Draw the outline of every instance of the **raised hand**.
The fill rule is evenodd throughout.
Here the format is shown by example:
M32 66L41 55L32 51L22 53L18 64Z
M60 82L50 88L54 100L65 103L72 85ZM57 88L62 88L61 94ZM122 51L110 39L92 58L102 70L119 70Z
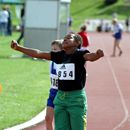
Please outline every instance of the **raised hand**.
M15 50L17 50L18 45L19 46L16 40L12 40L11 44L11 48Z
M103 51L100 49L98 49L96 53L99 57L103 57L104 55Z

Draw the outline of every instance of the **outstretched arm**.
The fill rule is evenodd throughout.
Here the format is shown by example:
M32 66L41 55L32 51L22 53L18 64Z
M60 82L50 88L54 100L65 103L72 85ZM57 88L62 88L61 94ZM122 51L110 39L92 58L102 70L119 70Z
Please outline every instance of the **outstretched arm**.
M84 59L87 61L95 61L104 56L104 54L102 50L99 49L95 52L97 53L88 53L84 54Z
M51 54L47 52L45 52L35 49L25 47L21 46L16 42L18 41L13 40L11 43L11 48L15 50L19 51L27 55L32 57L44 59L49 60L51 60Z

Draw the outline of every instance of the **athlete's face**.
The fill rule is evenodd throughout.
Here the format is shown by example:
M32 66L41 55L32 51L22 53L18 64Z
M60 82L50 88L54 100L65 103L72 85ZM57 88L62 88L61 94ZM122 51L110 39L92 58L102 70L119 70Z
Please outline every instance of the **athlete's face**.
M112 24L115 25L116 23L116 21L112 21Z
M74 38L74 34L69 34L65 36L62 44L63 49L66 49L73 48L77 47L77 43L76 43Z
M51 46L51 50L54 52L60 51L62 49L56 44L55 44Z

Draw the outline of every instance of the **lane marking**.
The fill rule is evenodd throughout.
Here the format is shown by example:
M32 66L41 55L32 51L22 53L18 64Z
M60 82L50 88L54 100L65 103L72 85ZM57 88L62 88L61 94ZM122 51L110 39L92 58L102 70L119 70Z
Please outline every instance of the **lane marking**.
M111 71L115 84L120 97L121 103L123 107L125 115L121 122L115 126L112 130L116 130L122 126L127 120L129 116L128 108L127 108L125 100L122 92L120 88L121 88L118 81L116 77L116 75L112 66L112 64L108 57L107 52L106 54L106 50L104 44L102 44L103 47L105 51L106 57L107 62Z

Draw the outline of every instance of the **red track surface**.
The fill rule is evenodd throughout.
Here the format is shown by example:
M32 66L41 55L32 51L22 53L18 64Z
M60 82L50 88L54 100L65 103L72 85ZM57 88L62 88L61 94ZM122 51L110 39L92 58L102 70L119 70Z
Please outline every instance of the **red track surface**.
M91 44L90 51L95 51L99 48L103 50L105 54L104 58L92 63L88 62L87 65L88 76L86 85L86 89L88 100L88 123L87 130L130 130L130 41L130 34L128 33L124 34L123 38L121 42L121 46L123 50L123 54L121 57L115 56L117 57L109 57L112 53L113 43L113 39L110 33L92 33L90 34ZM46 124L42 123L28 129L25 130L45 130L45 125Z

